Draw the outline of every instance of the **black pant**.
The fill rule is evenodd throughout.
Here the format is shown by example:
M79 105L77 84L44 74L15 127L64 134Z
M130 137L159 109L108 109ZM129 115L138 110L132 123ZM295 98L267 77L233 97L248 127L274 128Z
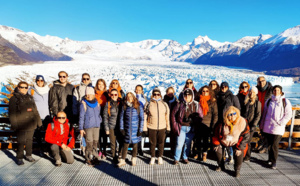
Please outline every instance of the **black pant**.
M194 144L197 149L198 154L201 150L202 147L202 153L207 153L208 149L210 145L209 142L211 130L207 125L203 124L201 124L196 130L196 143Z
M244 158L246 159L250 159L251 157L251 147L252 149L251 143L253 136L255 132L254 130L252 131L250 131L250 137L248 143L248 149L246 154Z
M19 159L23 159L24 155L24 144L25 146L26 156L31 156L32 154L32 150L33 140L34 130L25 131L19 130L21 131L17 131L17 142L18 140L17 149L17 154L16 158Z
M116 156L117 141L119 144L119 155L123 154L122 153L123 142L123 138L122 134L115 129L110 129L109 131L109 135L111 151L112 157L115 158Z
M100 148L98 149L101 149L101 152L106 153L107 142L107 138L108 136L106 134L105 130L101 128L100 130L99 141Z
M163 155L164 149L164 145L166 133L166 129L156 130L150 129L148 128L149 133L149 137L150 147L151 157L155 157L155 150L157 143L158 145L158 157L162 157Z
M243 149L242 152L240 156L236 156L236 150L238 150L235 146L231 147L233 148L234 167L235 172L236 171L240 170L242 165L244 154ZM225 148L223 145L222 148L219 148L216 153L218 166L223 167L225 166L224 158L223 158L225 154Z
M122 150L122 159L126 159L127 151L128 153L128 148L130 144L126 143L125 142ZM137 155L138 147L138 143L134 143L136 144L133 144L133 148L132 157L136 157Z
M283 136L279 135L269 134L265 133L266 138L267 138L269 154L269 159L267 159L273 163L271 164L275 164L278 156L279 143L282 137Z

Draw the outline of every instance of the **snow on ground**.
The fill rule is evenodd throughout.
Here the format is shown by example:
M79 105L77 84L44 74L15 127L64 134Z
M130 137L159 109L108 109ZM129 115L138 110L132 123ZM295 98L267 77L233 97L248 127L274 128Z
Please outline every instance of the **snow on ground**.
M248 81L250 85L256 85L256 80L259 75L253 74L249 71L245 73L245 70L232 69L223 67L204 65L194 65L182 62L170 62L148 61L104 61L91 56L81 55L73 56L75 61L47 62L40 64L21 66L6 66L0 68L0 82L5 83L8 78L14 79L23 71L27 72L33 76L40 74L45 76L46 80L51 81L55 80L59 71L63 70L69 73L69 76L72 76L73 84L79 84L82 73L86 72L90 74L94 86L99 77L107 81L107 87L112 79L119 79L122 89L126 92L134 89L137 84L140 84L144 86L145 96L150 97L152 89L157 86L161 89L163 95L165 94L165 90L170 86L174 86L177 97L185 85L185 81L189 78L193 79L195 86L198 91L201 86L206 85L213 79L217 80L220 84L223 81L227 81L235 95L237 93L239 84L243 81ZM278 84L288 86L293 84L292 78L288 78L273 76L266 76L267 80L272 82L273 85ZM4 87L0 87L0 91L4 91Z

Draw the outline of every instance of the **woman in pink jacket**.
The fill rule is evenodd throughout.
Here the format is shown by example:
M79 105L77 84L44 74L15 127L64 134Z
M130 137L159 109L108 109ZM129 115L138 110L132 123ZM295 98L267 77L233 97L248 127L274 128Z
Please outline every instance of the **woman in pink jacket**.
M266 135L268 143L269 154L268 163L269 164L271 165L272 169L276 169L276 162L278 155L278 153L279 143L285 131L285 127L289 120L291 119L292 115L292 108L291 104L289 100L285 98L284 94L282 91L282 87L276 84L273 88L272 93L273 93L272 97L265 102L265 104L263 114L260 125L260 128Z

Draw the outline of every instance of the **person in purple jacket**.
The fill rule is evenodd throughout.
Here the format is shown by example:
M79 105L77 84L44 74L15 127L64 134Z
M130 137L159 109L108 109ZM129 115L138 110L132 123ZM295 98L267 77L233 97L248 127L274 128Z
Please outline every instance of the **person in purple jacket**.
M79 122L79 126L80 134L81 136L85 136L86 142L86 149L85 153L86 163L87 165L92 166L98 163L98 157L97 148L99 137L100 124L102 121L101 115L100 114L101 108L96 99L95 98L95 92L93 88L91 87L87 87L86 90L86 95L82 100L80 105Z
M272 97L265 102L262 119L261 118L260 128L266 135L268 143L268 147L269 153L268 164L272 166L271 167L272 169L276 169L276 159L277 161L278 153L279 143L285 131L285 127L289 120L291 119L292 115L292 108L291 104L289 100L285 98L284 94L282 91L282 87L276 84L273 88L272 93Z

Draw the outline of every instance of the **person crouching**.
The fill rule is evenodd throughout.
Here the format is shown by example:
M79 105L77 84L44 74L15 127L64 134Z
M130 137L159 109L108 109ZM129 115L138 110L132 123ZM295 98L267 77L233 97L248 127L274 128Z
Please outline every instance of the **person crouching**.
M80 106L79 121L79 125L80 135L83 136L85 135L86 143L86 149L85 153L86 163L87 165L92 166L99 163L98 161L98 157L97 148L99 137L100 124L102 121L101 115L100 114L101 108L96 99L95 98L95 92L93 88L91 87L87 87L86 90L86 95L81 102Z
M75 161L74 160L73 154L71 149L74 147L75 143L74 132L74 128L70 127L70 124L65 112L61 111L62 112L58 112L57 116L53 118L53 122L49 123L46 132L45 137L45 141L51 144L51 148L52 154L55 160L55 165L60 167L62 163L61 159L63 158L63 160L67 162L65 163L71 164Z

